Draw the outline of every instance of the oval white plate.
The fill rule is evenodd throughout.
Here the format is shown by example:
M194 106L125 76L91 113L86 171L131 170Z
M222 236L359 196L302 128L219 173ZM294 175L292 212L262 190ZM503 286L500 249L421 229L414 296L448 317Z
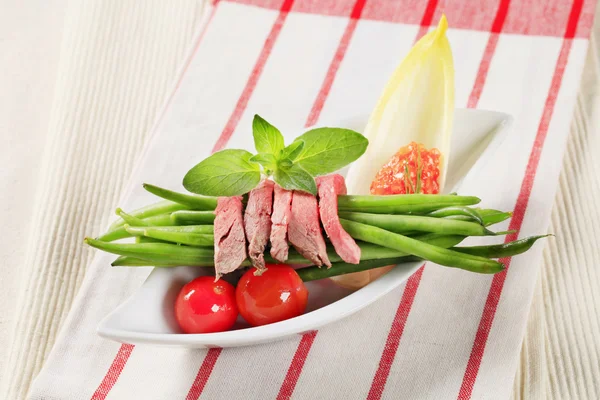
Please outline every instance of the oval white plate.
M174 319L173 306L175 297L183 284L200 275L208 273L207 269L188 267L166 268L155 268L138 291L109 315L99 324L98 332L101 336L121 342L137 344L141 343L195 348L210 347L229 347L251 345L277 340L318 329L324 325L348 316L376 300L397 287L421 266L422 262L401 264L385 275L360 290L353 292L339 287L327 280L308 282L309 300L307 312L303 315L286 321L259 327L249 327L240 317L233 331L209 334L181 334ZM512 120L509 115L491 111L456 109L452 143L452 153L450 158L446 186L455 190L467 174L473 174L480 170L488 157L496 150L506 134ZM363 131L367 121L367 116L361 116L332 125Z

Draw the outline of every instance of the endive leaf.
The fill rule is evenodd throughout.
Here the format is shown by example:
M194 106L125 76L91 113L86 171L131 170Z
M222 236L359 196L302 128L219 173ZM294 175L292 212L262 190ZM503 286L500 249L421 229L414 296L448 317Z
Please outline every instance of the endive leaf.
M427 149L437 148L442 154L439 188L443 188L448 160L454 107L454 75L452 55L449 43L445 35L448 26L446 19L443 15L437 28L418 41L394 72L386 86L365 128L364 136L370 141L365 154L352 164L346 178L348 193L355 194L369 194L372 181L385 163L401 148L414 141L423 144ZM350 289L359 289L391 269L391 266L370 271L366 271L337 276L332 278L337 284Z
M440 182L442 188L445 180L454 110L454 73L452 55L449 43L445 34L448 26L446 19L443 15L437 28L418 41L392 75L371 115L363 135L370 141L368 147L364 155L351 166L346 181L349 194L368 194L371 182L383 165L402 147L413 141L424 144L427 149L436 148L442 152Z

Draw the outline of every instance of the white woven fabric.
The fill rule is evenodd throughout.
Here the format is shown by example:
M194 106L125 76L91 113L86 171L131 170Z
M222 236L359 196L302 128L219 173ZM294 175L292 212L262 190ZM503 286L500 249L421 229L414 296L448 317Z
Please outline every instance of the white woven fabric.
M8 342L14 322L17 318L15 304L20 292L20 283L26 254L28 250L28 235L31 223L31 214L40 174L39 160L43 155L47 127L50 116L56 77L66 0L53 0L46 2L46 7L36 7L40 2L29 0L17 2L0 2L0 123L0 158L2 165L0 176L0 229L3 239L0 245L0 351L0 382L6 362L6 356L10 349Z
M2 86L1 104L4 124L1 135L3 171L0 180L1 222L3 238L0 266L2 293L0 321L0 399L19 399L25 396L33 378L38 373L54 342L58 331L81 284L93 252L81 244L85 233L106 225L153 122L166 97L202 14L203 3L195 1L98 1L70 2L54 0L40 4L29 1L10 4L2 2L2 41L9 40L11 45L2 50L2 64L15 69L2 74L2 82L12 80L9 86ZM28 35L20 33L19 22L29 27L39 27Z
M60 132L45 161L46 179L41 200L56 196L67 188L85 183L87 192L67 204L38 201L41 210L35 221L45 228L31 242L37 250L26 265L32 272L27 293L48 288L48 277L58 278L52 297L57 303L46 304L24 296L20 310L22 320L12 347L5 382L9 382L6 398L22 397L54 339L55 332L83 275L75 272L85 264L88 252L81 249L79 239L87 232L100 230L114 204L128 168L116 163L136 154L192 29L196 9L182 8L152 10L110 6L71 10L68 36L87 35L63 45L70 52L85 49L88 61L77 65L72 61L61 65L62 80L51 132ZM580 162L562 175L562 188L552 222L554 232L569 232L564 238L580 237L579 241L551 241L547 260L553 267L543 272L540 289L549 305L545 309L535 302L531 321L522 355L521 395L555 394L556 398L597 398L598 347L593 340L598 331L593 317L598 305L594 275L579 281L598 258L592 240L571 223L580 210L565 205L564 193L574 196L574 202L598 192L597 175L588 172L598 145L589 127L575 126L580 134L569 142L565 166ZM219 10L188 74L189 87L186 98L194 98L190 131L182 130L187 145L200 128L218 137L234 107L278 12L244 8L242 18L236 5L224 3ZM289 16L230 145L245 146L249 116L255 112L303 124L319 89L329 63L348 20L293 14ZM97 390L120 346L96 338L93 332L98 320L139 285L145 272L107 272L105 260L97 259L51 358L32 391L31 398L89 398ZM316 337L293 395L298 398L315 397L315 390L330 385L326 395L343 397L348 389L359 398L368 392L401 292L396 292L359 315L322 330ZM421 293L434 292L436 304L456 306L438 289L449 276L435 267L426 268L384 392L384 397L456 397L458 390L445 390L460 384L468 348L479 322L473 316L466 341L457 330L444 343L418 330L432 322L432 316L421 317L431 299ZM320 119L368 110L398 57L409 45L419 27L360 21ZM479 106L504 110L521 115L516 99L527 98L528 105L543 108L561 39L517 38L513 41L499 42ZM517 355L537 267L519 258L513 262L472 397L506 397L517 362ZM221 352L202 395L208 398L276 397L298 342L284 342L275 345ZM135 347L114 387L108 393L109 398L161 398L182 397L189 392L205 353L145 348ZM524 221L528 231L538 231L548 216L559 164L555 162L569 125L570 113L585 51L585 40L575 39L547 139L556 144L544 151L539 169L544 172L544 184L535 183L532 195L546 211ZM158 36L153 41L144 30L143 48L127 47L129 75L114 77L126 64L117 63L115 53L109 68L96 69L96 62L109 46L88 47L98 38L89 24L117 20L111 29L121 37L136 37L139 32L127 22L136 15L139 24ZM475 73L489 35L482 33L450 31L457 61L458 105L465 105ZM352 336L355 324L367 325L369 318L378 320L370 337L375 337L379 351L360 348L364 341L358 336L343 343L338 337ZM457 296L461 288L475 292L459 312L480 315L486 293L469 282L451 290ZM127 86L153 59L151 54L172 57L172 64ZM74 228L44 216L61 212L76 214L69 222L77 228L72 236L62 237ZM82 100L94 110L116 98L115 104L99 112L100 116L73 111ZM104 159L85 159L80 152L100 145L117 153L96 155ZM143 178L169 186L178 180L154 171ZM366 47L375 42L372 37L393 39L393 51ZM111 135L131 124L135 120L119 148L111 144ZM520 72L522 87L503 88L505 77ZM436 326L452 327L455 315L434 315ZM165 126L182 122L181 115L167 116L157 133L169 132ZM449 356L459 358L458 377L447 373ZM591 231L597 228L598 214L591 206L586 210ZM540 119L524 116L528 134L534 134ZM208 82L206 73L217 77L227 65L227 81ZM297 39L309 20L312 25L308 43ZM57 176L56 171L88 167L77 175ZM210 151L211 143L190 156L190 163ZM241 30L250 43L242 48L235 34ZM90 136L76 144L69 140L85 130ZM173 104L181 110L186 96L179 93ZM534 271L531 275L509 277L526 267ZM365 95L365 102L346 103L357 94ZM240 380L250 370L262 379ZM187 166L182 162L172 174L178 177ZM534 53L538 39L549 47ZM587 302L578 297L580 288L590 295ZM564 321L573 321L579 328L565 329ZM529 62L540 70L520 71ZM444 383L431 378L433 373L443 374ZM101 174L90 166L109 165ZM502 207L512 208L508 193ZM97 123L115 121L114 129ZM512 50L525 57L519 64ZM354 76L366 77L363 82L352 82ZM129 103L129 112L115 113ZM579 253L571 243L583 243ZM49 243L65 252L52 252ZM537 339L547 335L546 347ZM514 164L509 172L525 168ZM566 363L562 354L574 355ZM146 88L148 81L161 87ZM356 366L370 363L367 371ZM512 71L501 71L512 62ZM583 121L594 121L580 112ZM305 70L297 72L299 60ZM117 82L102 87L111 78ZM185 155L185 149L170 149ZM91 209L86 218L81 209ZM96 87L88 83L95 76ZM373 59L382 65L369 65Z

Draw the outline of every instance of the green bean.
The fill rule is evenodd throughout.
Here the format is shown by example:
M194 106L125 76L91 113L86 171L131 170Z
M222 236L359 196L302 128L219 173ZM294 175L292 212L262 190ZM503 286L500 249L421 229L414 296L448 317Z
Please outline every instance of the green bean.
M358 264L352 264L341 262L332 263L331 268L324 268L315 266L311 266L297 269L296 270L301 279L305 282L323 279L355 272L359 272L381 267L391 265L397 265L408 261L412 261L411 256L406 257L399 257L383 259L377 259L362 261Z
M375 214L352 212L339 212L340 218L362 223L384 229L392 232L404 234L415 231L458 235L469 236L477 236L496 235L491 231L476 222L461 221L424 216Z
M185 210L183 211L176 211L171 214L171 219L175 225L206 224L210 224L214 223L215 215L213 211L191 211Z
M473 272L484 273L495 273L503 270L503 265L496 261L477 256L473 256L438 247L395 233L376 227L342 219L341 223L343 227L353 238L391 248L446 266L459 268Z
M123 226L117 228L115 228L105 233L97 238L99 240L107 242L110 242L121 239L131 237L132 235L127 232Z
M198 234L213 235L214 231L214 225L188 225L186 226L163 226L141 227L133 227L129 226L129 230L135 233L136 236L143 235L143 231L144 231L150 228L154 229L155 231L159 231L167 233L189 233Z
M467 254L491 258L500 258L509 257L523 253L529 250L537 240L552 235L539 235L529 237L506 243L495 245L488 245L465 247L452 247L451 250Z
M296 270L304 281L316 280L349 273L363 271L383 266L422 260L421 258L413 256L407 256L405 252L387 248L372 243L358 242L361 252L361 264L345 264L332 248L328 248L328 255L333 264L330 269L312 266ZM499 245L501 252L497 251L499 246L451 247L460 242L465 237L448 235L426 234L419 238L426 243L467 253L471 252L476 255L487 255L492 258L505 257L520 254L528 250L537 239L548 236L548 235L527 238L504 245ZM112 263L113 266L140 266L173 267L183 265L179 263L150 260L151 261L129 256L121 256ZM295 251L291 249L287 263L293 264L302 264L309 262ZM184 264L191 266L212 266L212 260L210 263L199 261L200 262ZM274 263L278 262L266 255L267 262ZM241 265L249 267L250 262L246 261Z
M147 191L161 198L185 205L196 210L215 210L217 203L217 197L211 197L195 195L180 193L149 184L144 183L143 186Z
M484 223L484 226L488 226L502 222L512 217L512 212L497 212L495 213L491 213L486 215L482 214L482 218Z
M131 234L137 236L142 236L169 242L194 246L212 247L214 243L213 228L213 225L188 226L178 227L130 227L129 225L125 225L125 229Z
M436 210L426 215L428 216L435 217L445 217L459 215L467 216L481 225L484 225L482 218L478 212L474 209L469 207L461 206L453 206Z
M144 259L130 256L120 256L111 263L111 266L141 267L146 267L169 268L182 266L199 267L214 267L214 262L212 258L202 258L192 262L188 261L187 263L171 261L172 262L161 260L162 261ZM249 260L245 260L241 265L241 267L248 267L253 266Z
M170 263L159 263L145 260L138 258L126 256L120 256L112 262L110 266L143 266L166 267L170 267L181 266Z
M388 248L387 247L366 242L358 242L359 246L361 249L361 260L367 260L385 258L395 258L409 255L408 253ZM464 237L459 235L449 235L427 234L425 235L418 236L413 239L432 245L444 248L448 248L454 246L464 240ZM340 259L339 261L344 261Z
M108 242L133 236L125 230L124 226L120 226L120 227L110 230L99 237L97 239L101 241ZM172 224L170 214L162 214L143 219L144 223L147 223L151 226L167 226Z
M370 195L344 195L338 196L338 209L342 211L353 211L383 214L418 213L425 213L451 206L464 206L473 205L480 202L479 198L470 196L440 195L410 194L404 195L386 195L382 196Z
M412 237L413 239L436 245L437 246L443 246L443 243L449 243L450 241L458 243L462 242L465 238L465 236L455 235L447 235L435 233L421 233L420 234Z
M410 255L405 252L371 243L358 241L357 243L361 250L361 262L374 259L391 258L395 258ZM424 235L415 239L440 247L447 248L454 246L464 240L464 236L452 235ZM310 264L310 261L306 259L294 249L290 249L288 257L287 264ZM327 248L327 254L329 259L332 263L339 262L344 262L335 250L330 244ZM268 263L279 264L280 262L265 254L265 259Z
M359 272L381 267L388 265L397 265L396 269L403 267L396 264L423 260L414 256L396 256L398 257L368 259L357 264L350 264L342 262L332 262L332 267L328 269L315 266L311 266L295 270L304 282L312 281L355 272ZM539 239L551 235L540 235L526 238L501 245L478 246L468 247L452 247L451 250L492 258L499 258L512 256L524 253L531 248L534 243ZM397 253L402 255L402 252Z
M506 212L499 210L494 209L490 209L475 207L471 207L476 211L483 217L489 216L497 214L505 214ZM511 215L513 214L511 213L510 213Z
M358 244L361 249L361 263L373 259L381 259L396 258L407 255L407 253L378 245L359 241ZM153 258L148 255L142 260L138 257L126 257L117 259L115 266L149 266L166 267L182 265L172 261ZM454 246L461 242L464 238L463 236L430 234L426 234L417 238L427 243L445 248ZM296 251L291 249L286 263L291 264L310 264L310 261L306 259ZM331 262L340 262L344 261L337 254L332 246L328 246L327 253ZM273 259L267 254L265 254L266 263L279 264L279 262ZM173 259L177 258L177 250L183 248L180 246L177 248L171 249L173 253ZM136 232L143 231L148 228L133 228ZM211 251L207 249L203 254L212 256ZM205 261L201 261L199 266L207 266ZM189 263L184 265L193 266L199 264ZM249 266L250 262L244 262L243 266Z
M485 210L479 211L482 219L482 225L486 227L492 225L502 222L508 219L512 216L512 212L502 212L494 210L490 211L497 211L494 213L483 214L481 211L487 211ZM472 218L467 216L461 215L452 215L444 217L445 219L449 219L463 221L472 221Z
M128 214L131 216L142 219L154 216L161 214L170 213L175 211L187 209L188 207L182 204L176 203L166 200L160 202L143 207L133 211ZM121 217L114 222L110 225L109 230L112 230L124 225L126 223Z
M168 243L168 242L161 240L143 236L135 236L135 243Z
M120 217L127 223L123 225L142 226L150 226L148 222L141 219L135 217L124 212L121 208L117 208L116 210L116 214L120 216Z
M204 265L209 266L213 265L213 249L209 248L182 246L173 244L157 243L143 243L129 244L105 242L89 238L85 238L84 242L93 247L111 253L124 256L128 256L154 262L170 263L180 265Z
M361 249L361 260L399 257L407 254L406 253L369 243L359 242L358 244ZM160 263L155 260L136 260L132 257L128 258L118 259L118 265L123 266L177 266L171 262L166 262ZM464 238L453 236L443 236L438 235L424 238L431 243L445 247L451 247L459 243ZM290 249L287 264L310 264L311 262L305 258L294 249ZM328 246L327 253L331 262L340 262L344 261L337 254L332 246ZM267 263L276 264L280 264L280 262L274 259L269 255L265 253L265 259ZM137 230L144 230L144 228L133 228ZM190 266L194 266L194 264L187 264ZM245 263L248 267L251 264Z

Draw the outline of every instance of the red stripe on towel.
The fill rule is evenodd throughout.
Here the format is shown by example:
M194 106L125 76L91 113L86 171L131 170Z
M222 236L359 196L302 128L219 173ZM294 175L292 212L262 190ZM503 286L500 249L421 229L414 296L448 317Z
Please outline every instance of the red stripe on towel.
M122 344L119 349L119 350L107 372L99 386L91 397L91 400L103 400L106 398L110 391L117 381L130 356L134 346L130 344Z
M351 13L350 19L343 34L337 49L331 62L319 92L315 101L305 124L308 127L314 125L318 120L332 86L338 70L345 56L349 44L351 40L365 5L366 0L357 0Z
M422 38L427 32L429 28L432 24L433 19L437 6L438 0L430 0L428 3L426 8L420 24L419 30L416 37L415 42Z
M285 400L290 399L297 383L308 355L317 333L316 331L304 334L303 334L300 342L294 355L278 394L277 400Z
M194 400L198 399L202 392L210 376L215 365L222 350L221 348L213 348L208 351L205 357L203 362L200 367L192 385L190 388L186 397L186 400Z
M470 95L467 106L469 108L475 108L480 98L487 76L488 72L498 41L500 32L501 32L507 16L510 0L502 0L500 4L492 26L491 32L477 73L475 82Z
M424 269L424 265L408 279L401 299L392 323L381 358L366 400L379 400L383 393L402 335L415 298Z
M262 50L238 101L228 121L212 151L216 152L223 149L233 134L243 114L251 97L273 48L285 22L288 14L292 7L294 0L285 0L281 6L279 14L266 39Z

